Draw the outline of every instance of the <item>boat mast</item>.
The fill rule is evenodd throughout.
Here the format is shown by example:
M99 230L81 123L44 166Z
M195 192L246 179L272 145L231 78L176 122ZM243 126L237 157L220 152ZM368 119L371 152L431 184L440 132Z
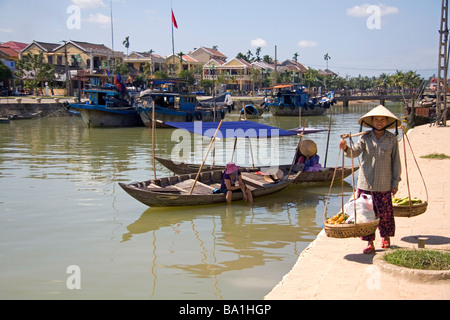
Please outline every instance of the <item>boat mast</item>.
M110 0L110 10L111 26L111 36L112 44L113 58L114 56L114 36L113 19L113 13L112 4L112 0Z
M436 125L441 125L445 126L447 117L447 83L448 61L449 57L448 36L449 31L448 26L448 0L442 0L441 20L440 27L439 59L438 72L437 86L436 109Z

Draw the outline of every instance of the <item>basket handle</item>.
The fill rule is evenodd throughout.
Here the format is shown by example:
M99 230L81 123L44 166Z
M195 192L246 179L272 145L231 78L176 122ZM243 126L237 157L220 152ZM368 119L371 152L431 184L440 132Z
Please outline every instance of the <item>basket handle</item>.
M424 178L417 161L413 150L409 140L408 136L405 131L405 126L402 126L403 134L403 146L404 152L405 168L407 183L408 193L410 212L412 209L411 196L410 192L409 181L408 168L407 164L406 147L406 142L408 142L409 147L411 151L413 158L418 170L425 188L427 203L428 201L428 192L426 184Z
M339 161L341 150L340 148L339 151L337 159L338 159L335 167L331 183L329 189L328 195L325 202L324 211L324 223L327 219L326 215L327 213L327 208L331 191L332 186L333 186L337 171Z

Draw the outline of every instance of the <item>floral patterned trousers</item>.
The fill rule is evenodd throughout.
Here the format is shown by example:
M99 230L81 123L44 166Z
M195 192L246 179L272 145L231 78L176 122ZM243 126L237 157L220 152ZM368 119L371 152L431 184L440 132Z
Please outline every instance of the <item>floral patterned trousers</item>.
M359 198L361 194L365 194L372 195L373 200L373 204L374 210L376 217L380 219L379 225L378 227L381 237L393 237L395 234L395 222L394 218L392 200L392 196L390 191L386 192L376 192L357 189L357 198ZM362 240L369 241L375 241L375 233L367 236L361 237Z

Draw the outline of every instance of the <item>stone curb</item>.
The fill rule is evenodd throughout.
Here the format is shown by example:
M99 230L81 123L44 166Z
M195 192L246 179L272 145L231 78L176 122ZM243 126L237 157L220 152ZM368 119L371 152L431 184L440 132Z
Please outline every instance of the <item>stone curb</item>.
M423 283L441 281L450 281L450 270L426 270L412 269L404 267L397 266L393 264L389 263L384 260L384 255L390 251L388 251L380 254L376 254L373 260L373 264L379 267L383 271L390 274L401 277L410 281L414 282Z

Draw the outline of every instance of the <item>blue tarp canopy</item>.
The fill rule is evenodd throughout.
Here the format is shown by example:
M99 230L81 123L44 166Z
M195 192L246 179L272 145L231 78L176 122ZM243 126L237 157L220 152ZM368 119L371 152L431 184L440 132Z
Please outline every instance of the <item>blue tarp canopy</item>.
M285 136L294 136L298 133L291 131L285 130L267 125L245 120L247 121L238 121L222 122L219 133L217 134L217 138L267 138ZM213 138L219 124L219 122L206 122L197 121L193 122L165 122L166 125L177 128L186 130L194 133Z

